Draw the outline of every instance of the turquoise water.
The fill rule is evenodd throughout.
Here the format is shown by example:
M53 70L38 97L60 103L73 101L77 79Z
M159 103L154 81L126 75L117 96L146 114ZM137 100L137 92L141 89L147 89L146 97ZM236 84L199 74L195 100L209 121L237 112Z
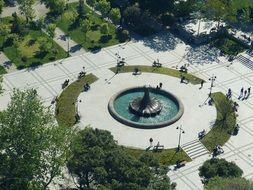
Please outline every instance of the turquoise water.
M136 98L144 95L144 92L136 91L138 92L130 92L121 94L114 102L114 108L117 113L126 119L134 122L143 123L148 123L152 124L153 123L159 123L170 120L171 119L176 116L179 110L179 106L177 102L175 101L173 97L171 97L171 98L166 95L161 94L152 92L150 92L150 96L152 97L156 97L161 103L163 107L160 113L154 117L141 117L137 116L130 112L129 107L128 109L129 104L132 100Z

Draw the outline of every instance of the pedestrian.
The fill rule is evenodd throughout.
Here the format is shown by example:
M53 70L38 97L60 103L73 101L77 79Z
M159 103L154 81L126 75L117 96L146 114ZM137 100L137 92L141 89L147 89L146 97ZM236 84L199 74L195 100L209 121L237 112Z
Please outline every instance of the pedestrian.
M250 95L251 87L249 87L248 90L248 97Z
M244 93L244 98L245 100L247 96L247 92L249 91L245 90Z
M202 80L201 83L201 87L198 89L202 89L204 82L204 80Z
M151 147L153 143L153 141L152 136L149 140L150 144Z
M238 99L242 98L244 90L243 86L240 91L240 95L239 95Z
M232 92L230 88L228 90L227 96L226 94L227 98L231 98L232 96Z
M161 89L163 84L160 82L159 85L160 90Z

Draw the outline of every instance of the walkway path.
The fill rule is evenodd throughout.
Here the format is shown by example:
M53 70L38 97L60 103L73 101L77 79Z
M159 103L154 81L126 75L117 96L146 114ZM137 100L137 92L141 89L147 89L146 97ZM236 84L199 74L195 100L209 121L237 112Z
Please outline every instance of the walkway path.
M60 28L56 28L55 32L55 36L54 41L58 44L67 52L69 51L70 55L72 56L84 54L86 52L82 47L80 44L78 44L66 35Z
M2 65L5 69L7 72L8 73L13 72L17 70L16 65L11 62L4 53L0 51L0 65Z

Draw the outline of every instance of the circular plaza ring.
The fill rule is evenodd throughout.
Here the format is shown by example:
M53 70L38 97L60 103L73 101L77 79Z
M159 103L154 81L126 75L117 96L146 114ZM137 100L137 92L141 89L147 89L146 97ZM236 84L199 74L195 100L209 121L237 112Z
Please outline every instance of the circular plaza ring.
M151 99L155 99L160 101L162 107L157 114L151 114L148 117L147 114L140 115L133 111L129 105L137 99L143 96L143 100L146 95L144 87L131 87L133 88L128 88L121 91L112 96L109 101L108 106L108 110L112 117L121 123L125 125L137 128L144 129L155 129L168 126L174 123L180 119L184 112L184 108L182 103L176 96L169 92L162 89L152 88L153 87L148 87L150 95L149 95Z

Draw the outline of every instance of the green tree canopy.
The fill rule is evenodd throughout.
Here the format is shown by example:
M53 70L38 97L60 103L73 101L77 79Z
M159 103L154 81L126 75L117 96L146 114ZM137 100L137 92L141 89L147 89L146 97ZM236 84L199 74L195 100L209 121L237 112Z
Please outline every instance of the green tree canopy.
M40 0L45 3L46 7L49 8L52 13L56 15L59 15L63 13L66 6L66 0Z
M203 178L205 182L208 182L209 179L216 176L223 177L241 177L243 173L243 172L235 163L226 161L225 159L219 159L215 158L205 161L204 163L199 169L199 176Z
M2 12L4 4L4 0L0 0L0 15Z
M107 23L103 23L105 24L102 24L100 30L102 34L107 35L108 35L109 31L109 27Z
M143 11L148 11L152 14L154 15L158 15L162 14L166 12L173 12L174 4L174 0L138 0L140 7Z
M106 17L109 12L111 8L110 2L109 2L106 0L99 0L96 5L96 9L101 12L102 16L105 17Z
M112 136L109 131L87 128L79 132L71 147L72 153L67 165L70 172L73 176L79 189L83 190L86 189L104 189L117 190L121 189L142 190L150 190L159 189L158 187L164 187L163 190L172 189L169 178L166 176L167 170L159 166L158 162L156 162L150 157L145 157L140 160L138 160L132 157L121 147L116 144Z
M49 109L44 107L35 90L34 89L23 91L15 90L6 110L1 114L0 125L0 189L14 190L19 189L27 190L29 189L33 190L46 189L53 179L61 173L62 167L65 163L66 157L68 153L69 144L71 137L71 128L60 127L56 126L55 121L51 112Z
M94 8L97 1L95 0L86 0L86 3L93 8Z
M79 0L79 2L77 8L78 18L80 19L84 19L85 17L84 4L84 0Z
M109 14L109 17L113 23L118 24L120 22L121 16L120 10L117 8L112 8Z
M229 178L213 177L215 178L211 178L208 183L205 187L205 190L251 190L253 189L253 185L252 181L249 181L243 178Z
M48 25L46 29L47 29L47 33L52 40L55 36L55 33L56 25L52 23Z
M141 11L138 5L139 4L135 4L135 5L130 6L125 9L123 13L124 18L124 22L127 24L129 24L135 26L139 24L141 15Z
M35 0L17 0L17 1L19 5L19 7L18 7L20 11L20 13L26 17L26 22L27 22L31 21L34 17L35 16L33 6L35 2Z
M86 41L87 32L89 31L90 27L90 23L88 19L85 19L80 22L81 28L81 30L84 32L85 38Z

